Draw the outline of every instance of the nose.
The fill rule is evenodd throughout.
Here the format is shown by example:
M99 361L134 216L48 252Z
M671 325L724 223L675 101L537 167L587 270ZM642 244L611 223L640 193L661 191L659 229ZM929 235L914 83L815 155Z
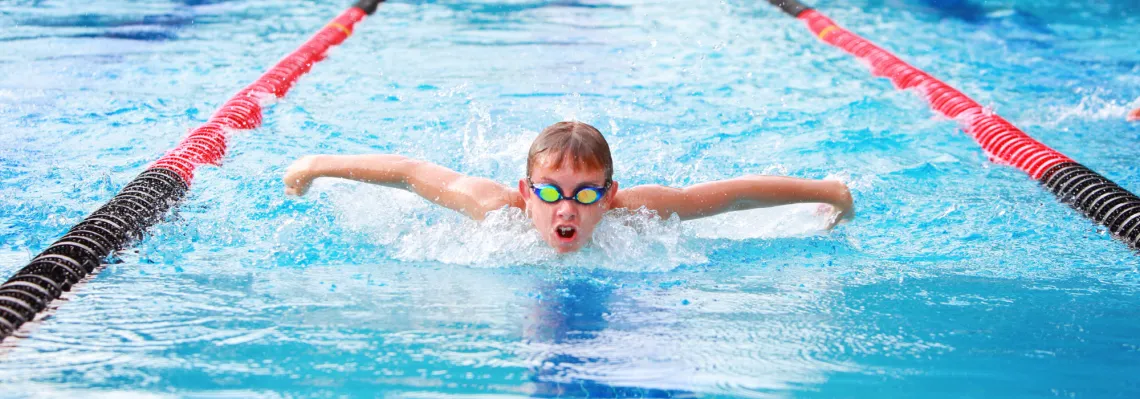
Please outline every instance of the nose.
M556 214L558 218L563 220L570 221L574 220L577 215L577 211L576 207L572 203L572 201L561 201L557 206L556 210Z

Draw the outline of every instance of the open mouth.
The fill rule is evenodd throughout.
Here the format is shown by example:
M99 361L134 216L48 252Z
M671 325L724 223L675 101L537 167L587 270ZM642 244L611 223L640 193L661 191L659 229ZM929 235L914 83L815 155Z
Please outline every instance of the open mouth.
M573 240L576 235L576 228L572 226L568 226L562 225L555 228L556 235L561 239L565 241Z

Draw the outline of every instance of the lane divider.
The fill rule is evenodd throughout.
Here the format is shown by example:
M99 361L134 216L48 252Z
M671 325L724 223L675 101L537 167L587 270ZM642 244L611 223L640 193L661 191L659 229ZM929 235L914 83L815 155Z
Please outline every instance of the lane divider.
M1115 183L1032 138L1008 121L986 109L968 96L921 70L912 66L871 42L841 27L821 13L794 0L769 0L770 3L804 22L819 39L852 55L869 64L873 75L888 78L899 89L913 89L937 112L960 123L964 131L976 140L992 161L1018 168L1043 185L1060 200L1107 228L1115 238L1135 249L1140 249L1140 198Z
M33 319L76 283L95 271L105 258L142 238L147 229L159 222L166 213L183 199L189 189L196 168L202 165L219 165L226 152L228 134L238 130L254 129L262 124L261 103L267 96L283 97L298 78L323 58L328 49L343 42L351 33L354 25L375 12L382 0L361 0L333 20L297 49L280 61L256 81L240 91L218 109L206 123L194 129L173 149L169 151L128 184L113 198L71 229L60 239L47 248L0 286L0 341L14 333L25 323Z

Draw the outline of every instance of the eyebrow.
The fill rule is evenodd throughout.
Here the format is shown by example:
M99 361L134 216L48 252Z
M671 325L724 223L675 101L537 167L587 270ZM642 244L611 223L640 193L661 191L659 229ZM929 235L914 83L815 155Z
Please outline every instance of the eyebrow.
M596 184L593 182L584 182L575 187L573 191L586 187L600 188L605 186L605 183L600 184ZM561 191L562 187L548 179L541 178L534 182L534 184L543 184L558 187Z
M603 187L606 185L604 183L600 184L595 184L591 182L586 182L577 186L575 189L576 190L586 187L590 187L599 188Z

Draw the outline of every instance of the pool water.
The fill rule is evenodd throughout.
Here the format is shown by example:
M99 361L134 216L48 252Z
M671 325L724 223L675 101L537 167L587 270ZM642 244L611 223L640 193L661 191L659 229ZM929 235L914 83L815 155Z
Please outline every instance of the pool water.
M486 0L387 3L265 113L263 128L233 135L224 166L200 169L187 200L143 241L117 255L43 321L30 324L0 347L0 396L462 397L479 395L529 397L1140 397L1140 258L1015 169L993 164L953 122L933 115L916 95L896 89L765 2ZM309 0L135 1L9 1L0 6L0 271L5 279L128 182L224 101L349 4ZM1140 5L1135 2L850 0L814 3L833 19L986 104L1033 136L1133 191L1140 191L1140 125L1123 122L1127 111L1140 105ZM811 205L759 210L688 222L617 212L606 217L590 249L558 257L537 238L520 212L503 210L480 225L396 190L322 179L303 199L284 197L280 175L292 160L311 153L399 153L513 185L523 174L526 149L540 128L567 118L593 123L610 139L619 183L684 185L752 173L840 179L852 186L858 212L855 221L825 233Z

